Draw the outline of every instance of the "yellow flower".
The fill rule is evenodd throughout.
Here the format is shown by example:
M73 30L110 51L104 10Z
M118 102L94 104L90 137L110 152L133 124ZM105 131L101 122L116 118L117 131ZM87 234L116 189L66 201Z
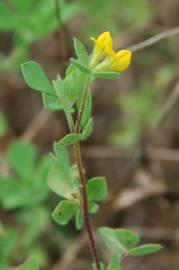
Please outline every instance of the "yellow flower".
M96 39L92 37L91 40L93 40L95 44L95 46L94 51L99 52L103 55L103 56L111 52L112 48L112 38L110 34L110 32L105 32L101 34L100 34L97 39Z
M97 65L102 58L107 54L111 53L112 49L112 38L110 34L110 32L105 32L101 34L100 34L97 39L93 38L90 39L93 40L95 44L95 45L92 56L91 57L91 65L90 63L91 68L92 68Z
M115 51L111 51L111 53L100 63L94 68L94 71L99 71L97 72L104 71L114 71L119 72L123 71L128 68L129 64L130 65L132 53L130 50L121 50L116 53Z
M128 68L128 65L129 67L131 61L132 53L130 50L122 50L118 51L113 57L112 55L113 61L113 62L110 67L111 70L119 72L123 71Z

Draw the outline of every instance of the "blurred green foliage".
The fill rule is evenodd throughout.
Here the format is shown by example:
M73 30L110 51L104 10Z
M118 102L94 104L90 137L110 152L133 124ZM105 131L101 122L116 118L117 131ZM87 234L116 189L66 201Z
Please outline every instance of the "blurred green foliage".
M35 145L19 140L13 142L7 150L6 159L11 169L11 177L0 176L0 202L3 209L9 212L10 216L9 215L10 220L5 223L3 228L0 233L0 252L1 256L0 265L1 270L6 269L12 263L18 263L30 255L36 255L40 266L47 264L47 259L44 248L38 240L46 228L50 218L49 210L46 204L49 194L46 179L50 164L51 164L51 159L46 156L40 158Z
M148 79L143 80L140 84L139 89L134 89L134 93L125 95L121 97L118 101L118 106L122 109L123 117L121 124L116 123L115 132L110 136L110 141L114 144L120 145L122 147L129 147L137 142L140 138L148 129L156 124L159 119L160 113L160 99L167 89L172 80L176 75L177 69L175 65L168 64L159 68L153 80L149 81Z
M0 1L0 32L8 32L12 34L13 40L13 47L9 55L9 56L0 55L0 69L6 69L4 70L14 69L18 69L20 65L27 57L30 45L35 42L42 39L50 33L58 29L59 25L56 15L56 8L55 1L49 0L40 0L36 1L32 0L12 0L7 3L4 1ZM77 9L77 3L66 3L65 0L60 0L61 22L66 23L76 13Z
M85 33L88 37L92 35L96 35L100 32L105 30L103 29L110 30L114 34L118 34L123 33L130 28L134 28L138 26L151 20L155 14L154 15L154 10L150 1L146 0L138 0L136 5L136 0L120 0L122 1L115 0L111 1L105 0L79 0L80 4L81 4L81 8L87 19L85 25Z

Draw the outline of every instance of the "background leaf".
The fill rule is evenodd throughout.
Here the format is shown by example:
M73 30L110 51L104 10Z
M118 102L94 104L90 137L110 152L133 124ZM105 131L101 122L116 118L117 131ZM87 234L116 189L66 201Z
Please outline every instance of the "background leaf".
M22 177L26 177L28 178L33 175L32 174L34 170L36 164L37 158L37 150L34 145L21 140L15 140L8 149L7 154L7 159L11 167L16 173Z

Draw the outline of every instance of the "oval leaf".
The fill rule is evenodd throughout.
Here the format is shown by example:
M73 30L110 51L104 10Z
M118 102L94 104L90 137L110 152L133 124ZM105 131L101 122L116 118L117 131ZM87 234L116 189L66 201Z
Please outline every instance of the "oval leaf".
M136 246L137 246L140 240L140 237L136 234L131 231L123 229L116 229L114 232L116 237L120 243L124 248L128 250L135 247Z
M52 214L53 219L60 225L64 225L68 224L68 223L75 213L76 211L79 207L79 203L72 201L66 200L62 200L57 206Z
M106 199L108 195L108 189L106 181L107 180L103 177L94 177L89 180L87 184L88 200L91 201L100 201Z
M88 54L84 46L80 40L76 38L74 38L74 45L76 54L80 61L81 62L85 65L88 66L88 62L89 58L88 59Z
M30 87L35 90L47 93L53 95L54 93L54 92L53 88L45 74L41 67L37 62L33 61L30 61L23 64L22 65L22 72L25 80L29 87Z
M161 245L157 244L145 244L147 245L142 245L137 247L130 250L129 253L134 256L139 256L146 255L158 252L163 248Z
M74 192L73 188L70 181L70 177L69 175L57 161L53 161L53 163L49 171L47 179L48 185L51 190L58 195L68 199L71 199Z
M59 141L58 144L63 145L68 145L72 144L81 140L81 134L73 133L67 135Z

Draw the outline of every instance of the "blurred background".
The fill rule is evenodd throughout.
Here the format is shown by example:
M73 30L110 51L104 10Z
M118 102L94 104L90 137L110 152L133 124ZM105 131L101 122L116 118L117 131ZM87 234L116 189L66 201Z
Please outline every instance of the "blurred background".
M20 64L31 59L39 62L50 79L55 79L57 73L63 75L69 58L74 55L73 36L81 38L90 53L93 45L89 38L109 30L114 38L115 49L128 48L159 33L179 25L179 0L78 0L74 1L60 0L60 7L56 6L56 0L0 0L0 270L12 269L33 254L37 256L41 269L60 270L75 270L90 269L91 257L85 236L80 232L76 232L72 221L67 227L60 227L52 221L51 213L58 202L59 198L48 190L46 179L50 162L48 154L52 148L52 144L69 131L62 112L50 112L42 108L41 95L28 88L22 77ZM120 227L132 229L140 235L143 242L158 242L165 246L164 250L158 254L139 258L126 258L123 262L123 270L179 270L179 264L179 105L179 77L178 73L179 61L179 35L173 35L153 45L134 52L131 67L122 74L117 81L97 79L93 87L93 106L94 130L91 138L81 146L85 166L88 177L99 175L106 177L110 188L109 200L101 205L101 210L93 219L94 227L107 225L115 228ZM109 256L97 235L96 239L100 256L105 261Z

